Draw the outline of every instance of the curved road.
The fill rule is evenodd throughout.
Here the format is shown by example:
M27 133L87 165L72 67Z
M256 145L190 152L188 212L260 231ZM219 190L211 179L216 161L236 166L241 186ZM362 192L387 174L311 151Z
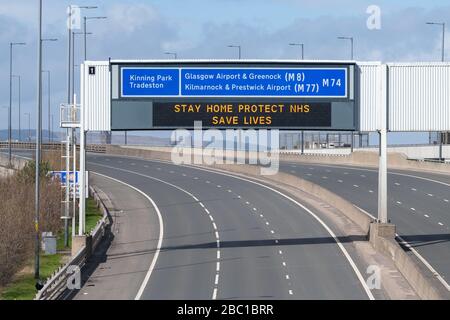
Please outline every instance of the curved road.
M153 199L163 218L163 238L158 258L149 278L143 285L137 298L146 299L369 299L368 294L358 276L358 272L345 256L338 245L326 230L310 213L282 195L250 182L211 172L164 163L115 156L88 155L88 169L117 179L138 188Z
M417 251L441 276L445 283L450 283L450 176L440 175L431 173L394 170L389 170L388 179L388 217L397 227L397 233ZM279 170L310 181L328 189L351 202L373 216L377 216L377 199L378 173L377 169L330 165L282 162Z

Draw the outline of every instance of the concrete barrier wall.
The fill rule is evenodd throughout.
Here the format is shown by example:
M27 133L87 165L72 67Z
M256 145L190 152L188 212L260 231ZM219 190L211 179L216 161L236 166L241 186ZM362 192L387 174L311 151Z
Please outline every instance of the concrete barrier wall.
M312 155L301 155L296 152L289 154L282 152L279 155L279 161L286 161L304 163L328 164L339 165L362 166L367 167L378 168L378 153L371 151L356 151L349 155L326 155L322 154ZM437 173L450 175L450 163L439 163L409 160L403 153L388 152L388 169L395 169L417 171L427 171ZM156 151L168 153L170 155L172 147L154 147L132 146L108 146L107 150L123 150L119 152L126 150L133 150ZM258 158L258 152L247 152L239 151L236 156L240 158L254 159ZM219 152L215 155L219 156L233 155L233 151L228 151L224 152ZM198 155L202 154L202 150L197 149L193 149L192 153Z
M396 266L413 288L421 299L430 300L445 300L450 299L449 293L430 272L422 271L417 262L415 262L413 258L392 238L387 238L378 234L377 230L377 224L372 224L370 232L370 242L377 251L382 253L393 261Z
M422 299L450 299L449 294L438 281L428 270L422 270L417 261L407 254L393 238L386 238L371 229L379 224L373 222L371 218L348 201L340 197L326 189L298 177L284 173L278 173L271 176L263 176L265 182L274 185L284 185L296 188L311 194L325 201L338 210L362 229L370 237L370 241L374 248L392 260L403 275ZM116 146L110 146L106 153L138 157L146 159L165 160L171 160L171 155L165 148L159 151L128 148L123 148ZM255 179L261 179L260 168L256 166L246 165L216 164L209 167L214 169L233 173ZM353 157L352 161L375 161L376 157L370 154L361 153ZM401 163L406 160L403 156L391 155L391 161Z
M13 168L11 169L19 170L23 168L27 162L27 160L15 157L12 157L12 164ZM9 166L9 157L7 154L1 153L0 154L0 166L6 168Z

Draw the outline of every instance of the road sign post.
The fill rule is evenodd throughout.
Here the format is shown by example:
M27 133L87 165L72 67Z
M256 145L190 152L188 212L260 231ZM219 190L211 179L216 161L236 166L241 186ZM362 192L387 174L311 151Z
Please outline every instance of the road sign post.
M388 99L387 92L387 65L381 65L379 69L380 74L377 92L379 96L379 110L381 115L380 119L379 142L379 167L378 190L378 219L380 223L388 223L387 212L387 106Z

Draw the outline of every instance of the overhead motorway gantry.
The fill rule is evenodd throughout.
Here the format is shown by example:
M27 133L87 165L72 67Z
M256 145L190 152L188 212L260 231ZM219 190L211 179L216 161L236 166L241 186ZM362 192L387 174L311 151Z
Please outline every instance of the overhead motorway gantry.
M378 222L387 223L387 170L386 151L388 131L450 131L450 94L448 87L450 76L450 63L423 63L383 64L379 62L272 60L112 60L107 61L85 61L81 69L81 115L82 131L140 130L192 128L195 120L204 121L204 128L254 128L277 129L340 130L379 133L380 141ZM214 108L215 104L220 106L219 115ZM82 147L85 139L83 133L81 140ZM261 110L260 105L270 105ZM85 165L82 158L82 172ZM285 108L272 108L281 105Z

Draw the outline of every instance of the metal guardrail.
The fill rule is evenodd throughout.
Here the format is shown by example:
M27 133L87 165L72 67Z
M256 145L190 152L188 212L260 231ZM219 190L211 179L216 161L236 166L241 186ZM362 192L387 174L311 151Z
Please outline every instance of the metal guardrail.
M100 197L94 188L90 185L90 190L98 206L103 213L103 217L97 224L90 234L91 240L85 243L90 243L90 248L83 246L75 256L68 262L53 273L46 281L42 289L36 295L35 300L56 300L67 290L67 281L72 274L68 268L75 266L81 270L85 264L91 253L95 251L105 234L106 228L111 223L109 211Z
M11 142L11 148L14 149L33 150L36 148L36 144L33 142ZM85 146L87 152L100 153L106 153L107 145L89 144ZM61 143L42 143L42 150L60 150L66 146ZM0 141L0 149L8 149L9 145L7 141ZM77 150L79 150L79 145L77 145Z

